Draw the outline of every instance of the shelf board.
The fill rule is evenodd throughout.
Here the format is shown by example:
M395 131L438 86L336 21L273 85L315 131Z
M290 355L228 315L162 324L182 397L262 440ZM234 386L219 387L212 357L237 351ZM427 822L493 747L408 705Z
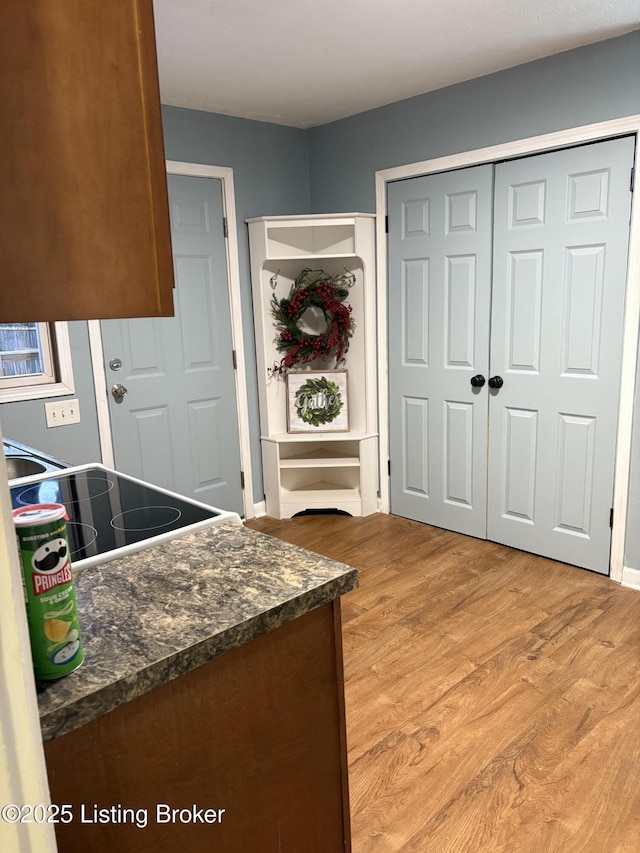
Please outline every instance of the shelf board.
M262 440L270 441L279 443L330 442L360 441L365 439L377 437L377 433L351 432L315 432L313 433L276 433L272 435L261 435Z
M292 457L284 458L280 458L280 468L318 468L325 467L329 468L344 467L360 467L360 461L358 457L351 455L329 448L324 448L316 450L310 450Z
M294 260L298 261L306 259L312 261L319 260L352 258L359 257L355 252L339 253L341 252L319 253L315 253L311 254L303 252L296 254L276 254L269 251L266 256L266 261L285 261Z
M318 481L304 485L294 489L288 489L282 486L282 502L299 502L300 500L325 502L329 500L343 501L346 500L360 501L360 490L357 488L351 488L343 487L335 483L324 481Z
M326 223L330 226L334 224L343 224L347 222L355 223L356 218L369 219L375 219L376 214L359 212L343 212L345 213L326 214L322 213L316 214L272 215L249 218L244 221L247 223L262 222L269 226L272 224L288 223L292 228L296 226L306 228L310 222L322 225Z

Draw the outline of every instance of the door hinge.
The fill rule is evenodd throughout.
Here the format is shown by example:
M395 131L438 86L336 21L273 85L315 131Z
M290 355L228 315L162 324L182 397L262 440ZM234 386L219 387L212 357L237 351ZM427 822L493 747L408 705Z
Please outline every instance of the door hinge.
M630 185L630 192L634 192L635 174L635 168L631 168Z
M228 225L228 221L227 217L223 217L223 233L225 238L228 238L229 234Z
M391 473L391 462L389 458L388 463L388 474L390 477Z
M610 518L609 525L611 529L613 526L613 517L614 513L613 506L610 510Z
M237 355L235 350L236 349L232 350L232 355L233 369L237 371Z
M389 219L388 215L385 215L385 233L388 233L389 229Z
M245 477L244 472L242 469L240 472L240 481L241 489L245 489Z

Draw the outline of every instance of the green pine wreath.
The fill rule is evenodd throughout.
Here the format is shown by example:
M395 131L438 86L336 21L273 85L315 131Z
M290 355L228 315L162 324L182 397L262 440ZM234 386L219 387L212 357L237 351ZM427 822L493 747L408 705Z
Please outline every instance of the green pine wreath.
M315 360L335 358L337 366L344 362L355 327L351 305L345 303L349 290L347 282L352 282L352 276L343 274L334 276L327 275L324 271L304 268L294 281L287 297L278 300L274 292L271 301L271 310L277 333L275 341L277 351L284 354L280 362L273 368L273 372L280 373L297 365L306 364ZM327 328L319 334L308 334L300 329L299 322L306 310L314 305L323 312Z
M297 415L303 422L315 427L332 422L340 413L344 405L338 385L324 376L307 380L297 391L295 397L295 406Z

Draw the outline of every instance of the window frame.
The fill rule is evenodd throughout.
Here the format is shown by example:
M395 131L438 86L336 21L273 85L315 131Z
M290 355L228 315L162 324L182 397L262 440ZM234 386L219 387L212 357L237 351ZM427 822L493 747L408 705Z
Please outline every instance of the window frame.
M43 351L48 348L51 354L51 375L38 374L31 376L27 375L16 377L0 377L0 403L26 401L75 394L75 389L67 323L63 322L39 324Z

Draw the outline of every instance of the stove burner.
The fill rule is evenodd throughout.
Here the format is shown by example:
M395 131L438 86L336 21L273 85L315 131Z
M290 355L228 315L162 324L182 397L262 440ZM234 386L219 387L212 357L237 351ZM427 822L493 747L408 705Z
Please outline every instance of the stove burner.
M172 525L181 517L182 512L174 506L155 506L141 507L125 511L114 517L110 523L115 530L138 531L153 530Z
M69 537L70 547L70 557L72 561L79 555L86 556L82 553L97 540L98 534L98 530L92 525L71 520L66 522L66 526ZM77 543L77 548L73 546Z
M87 476L84 480L88 493L84 496L66 496L62 499L60 486L56 478L46 479L38 483L29 486L15 495L15 499L19 505L28 505L42 503L64 503L68 510L68 505L90 501L94 498L106 494L114 488L114 482L108 478Z

